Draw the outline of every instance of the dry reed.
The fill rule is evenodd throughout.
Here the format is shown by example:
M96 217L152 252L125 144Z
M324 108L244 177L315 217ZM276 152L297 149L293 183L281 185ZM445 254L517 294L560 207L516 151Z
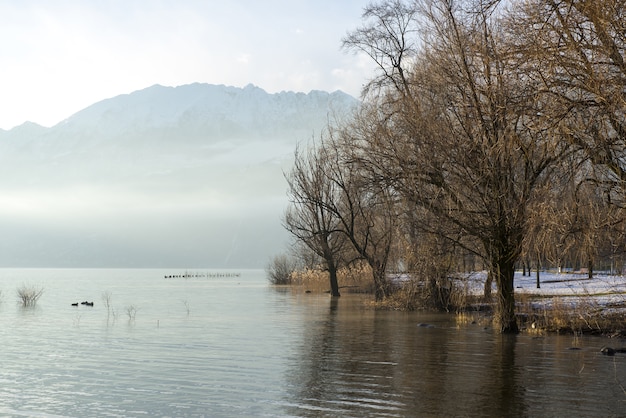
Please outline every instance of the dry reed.
M352 293L370 293L373 287L372 282L371 270L365 266L356 266L349 268L343 268L338 270L337 275L338 284L341 292ZM317 269L305 269L292 272L290 277L292 288L297 291L303 292L326 293L330 293L329 276L328 271Z
M547 296L531 295L522 293L518 299L518 315L522 328L530 332L549 332L583 334L612 334L626 329L626 319L623 312L600 304L594 296L589 294L572 296Z

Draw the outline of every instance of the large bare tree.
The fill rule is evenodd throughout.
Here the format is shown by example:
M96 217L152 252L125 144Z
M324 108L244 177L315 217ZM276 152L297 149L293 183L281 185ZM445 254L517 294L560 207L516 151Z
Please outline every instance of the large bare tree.
M523 60L499 25L497 9L479 7L483 2L457 2L449 0L426 0L408 3L393 1L371 9L384 11L401 3L407 7L398 9L420 24L420 38L411 44L418 46L412 60L406 62L400 87L392 81L386 94L395 96L395 101L383 100L387 107L379 111L378 121L381 125L365 147L371 156L363 161L377 177L386 179L396 189L441 220L457 227L453 234L446 234L446 238L463 244L461 237L468 236L480 242L492 276L497 284L497 322L502 332L517 332L514 291L514 267L520 256L528 218L527 208L548 179L551 167L563 151L545 126L549 121L541 116L544 104L538 99L536 82L517 72ZM370 26L385 21L383 16L351 34L348 47L368 50ZM409 33L418 33L405 27L397 27L400 31L378 31L394 40L384 44L402 45L401 39ZM396 48L395 53L405 50Z
M394 201L388 190L364 175L352 156L350 144L350 129L334 127L306 154L296 153L294 168L287 177L290 186L291 204L284 218L285 227L300 241L306 245L323 259L330 274L331 288L333 296L339 296L336 273L340 263L348 264L362 259L371 267L376 300L383 300L389 293L389 285L386 275L388 262L394 242L394 235L397 217L393 215Z
M519 30L516 35L520 44L524 44L532 52L526 70L529 76L542 80L541 90L546 100L557 103L552 109L552 118L559 121L561 137L577 147L595 166L595 181L607 192L613 203L624 205L624 195L626 191L626 0L525 0L513 8L513 17Z
M326 155L330 160L334 161L328 174L341 193L341 198L331 204L331 209L340 220L344 232L352 247L360 259L365 260L371 269L375 291L375 299L380 302L390 294L390 286L387 276L387 268L396 239L398 221L396 199L394 192L387 184L367 175L355 154L359 148L354 146L359 139L360 125L358 116L353 122L336 131L332 142L328 142L329 150Z
M304 152L296 150L293 168L286 176L289 186L289 193L291 204L286 211L283 221L283 225L296 239L307 247L322 259L329 274L329 279L332 296L340 296L337 274L338 269L342 262L342 257L346 242L345 236L342 232L340 220L329 207L330 202L336 201L340 195L335 183L329 179L327 174L330 170L328 165L330 161L324 153L324 147L312 147Z

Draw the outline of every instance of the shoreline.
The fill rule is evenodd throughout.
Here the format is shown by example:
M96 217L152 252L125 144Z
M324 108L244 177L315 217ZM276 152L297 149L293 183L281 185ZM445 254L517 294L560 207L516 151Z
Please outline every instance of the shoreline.
M518 323L521 332L534 333L553 333L579 335L600 335L612 338L626 338L626 276L602 273L597 273L590 279L585 272L572 272L560 273L552 271L540 271L540 288L537 288L536 271L526 275L517 270L514 280ZM461 275L451 281L454 302L443 309L447 312L473 316L471 320L492 324L495 301L484 299L484 285L487 274L486 270ZM374 309L408 311L433 311L442 310L428 305L428 301L424 298L422 285L418 282L413 282L407 274L394 275L395 292L382 302L371 301L370 307ZM326 291L328 284L326 274L308 272L292 282L290 286L301 287L305 293ZM356 274L340 278L340 288L347 293L372 293L369 275ZM497 295L495 285L492 289L492 295Z

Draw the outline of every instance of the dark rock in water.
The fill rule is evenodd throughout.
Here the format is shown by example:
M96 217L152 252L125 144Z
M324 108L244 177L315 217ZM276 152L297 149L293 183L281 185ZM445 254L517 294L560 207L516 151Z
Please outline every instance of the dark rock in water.
M418 323L417 325L418 327L429 328L434 328L435 326L431 324L425 323Z
M78 303L73 303L70 305L74 306L78 306Z
M307 294L312 292L310 290L306 290L305 293L307 293Z
M569 347L568 350L570 350L577 351L582 349L578 347L577 347Z
M601 348L600 352L605 355L610 356L611 356L615 355L616 351L616 350L610 347L605 346Z

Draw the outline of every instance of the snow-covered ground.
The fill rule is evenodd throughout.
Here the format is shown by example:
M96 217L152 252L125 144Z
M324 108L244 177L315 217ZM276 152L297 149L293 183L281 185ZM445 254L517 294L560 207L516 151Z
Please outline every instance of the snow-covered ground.
M530 276L523 276L521 272L516 272L514 281L516 297L518 301L522 300L526 294L535 304L543 304L550 305L556 300L563 304L572 304L583 303L600 307L609 307L615 309L626 309L626 276L620 275L594 274L593 278L589 279L587 274L573 273L540 272L540 288L537 288L536 274L533 270ZM486 272L477 272L469 276L469 289L472 294L481 295L484 290L484 283L486 276Z

